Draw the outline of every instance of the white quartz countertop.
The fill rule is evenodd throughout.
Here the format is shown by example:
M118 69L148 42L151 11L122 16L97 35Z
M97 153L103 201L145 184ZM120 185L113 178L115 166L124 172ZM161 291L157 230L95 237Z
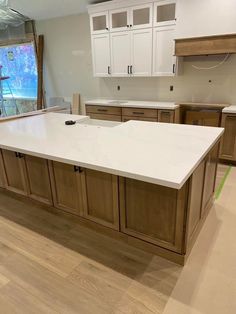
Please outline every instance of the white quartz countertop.
M130 121L125 123L100 126L95 123L86 123L86 118L89 122L89 117L54 113L49 113L43 115L14 120L0 123L0 148L6 149L83 167L104 172L174 188L180 189L210 150L223 134L224 129L220 128L146 122L140 121ZM70 126L65 125L65 120L80 120L80 123Z
M236 105L232 105L232 106L227 107L223 109L223 113L236 114Z
M173 110L180 108L178 107L180 106L173 102L163 102L145 101L141 101L121 100L117 100L97 99L93 99L95 100L90 100L85 102L86 105L108 106L123 107L128 107L145 108L154 109Z

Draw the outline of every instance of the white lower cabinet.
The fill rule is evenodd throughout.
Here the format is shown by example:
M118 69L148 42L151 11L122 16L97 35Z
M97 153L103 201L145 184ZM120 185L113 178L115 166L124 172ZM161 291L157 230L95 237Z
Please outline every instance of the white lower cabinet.
M177 59L174 55L175 41L174 43L175 30L175 26L170 26L168 27L160 27L154 28L153 33L153 76L175 76L177 72Z
M108 34L103 34L99 35L93 35L92 38L92 46L93 64L93 68L94 76L97 77L109 77L111 74L111 65L110 44L110 35Z
M130 71L132 76L145 76L147 77L152 75L152 29L143 29L139 30L136 30L131 32L131 67Z

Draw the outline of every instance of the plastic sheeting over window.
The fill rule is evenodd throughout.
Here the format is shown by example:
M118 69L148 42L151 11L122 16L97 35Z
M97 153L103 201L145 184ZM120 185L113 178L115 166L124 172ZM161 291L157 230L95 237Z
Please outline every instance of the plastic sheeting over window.
M0 0L0 40L4 40L14 38L24 38L25 36L25 28L24 26L25 22L29 20L29 18L15 11L8 6L8 1L6 0Z

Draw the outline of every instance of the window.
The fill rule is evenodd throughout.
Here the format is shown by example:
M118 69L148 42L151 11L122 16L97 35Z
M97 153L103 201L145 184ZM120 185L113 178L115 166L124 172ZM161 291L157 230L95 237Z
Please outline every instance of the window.
M28 43L17 45L0 47L0 57L1 73L2 77L10 77L0 81L2 92L2 104L0 104L1 108L1 115L8 115L17 114L23 112L34 110L36 104L37 94L37 83L38 79L36 58L35 51L33 43ZM0 97L1 100L1 94Z

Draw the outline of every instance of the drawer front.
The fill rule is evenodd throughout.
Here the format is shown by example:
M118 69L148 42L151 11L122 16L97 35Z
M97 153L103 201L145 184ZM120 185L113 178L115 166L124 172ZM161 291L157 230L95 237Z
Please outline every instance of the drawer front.
M159 110L158 117L158 122L167 123L174 123L174 111L163 110Z
M117 107L104 106L100 106L86 105L86 112L87 114L91 113L100 114L117 115L121 115L121 108Z
M122 115L118 115L102 114L88 113L88 115L89 115L91 119L103 120L114 121L120 122L122 121L121 116Z
M122 108L122 116L137 117L154 118L157 120L158 111L155 109L151 109L133 108Z
M122 122L126 122L132 120L142 121L157 122L157 118L151 118L139 117L135 117L123 116L122 118Z

